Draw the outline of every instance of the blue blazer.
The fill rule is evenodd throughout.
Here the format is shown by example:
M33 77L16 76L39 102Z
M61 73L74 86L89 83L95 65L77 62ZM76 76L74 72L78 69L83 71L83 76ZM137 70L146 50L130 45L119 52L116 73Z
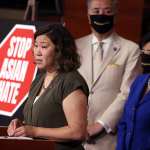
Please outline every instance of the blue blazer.
M119 124L118 129L118 137L117 146L116 150L150 150L150 92L144 95L143 94L148 82L148 80L150 77L149 73L144 75L142 75L138 76L134 82L131 87L129 96L124 109L123 115Z

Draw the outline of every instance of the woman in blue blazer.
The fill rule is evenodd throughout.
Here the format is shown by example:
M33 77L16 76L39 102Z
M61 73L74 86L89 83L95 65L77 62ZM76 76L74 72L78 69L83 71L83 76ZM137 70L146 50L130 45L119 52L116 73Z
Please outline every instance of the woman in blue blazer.
M133 84L132 84L129 96L124 109L123 115L119 124L118 129L118 139L117 146L116 150L150 150L150 74L144 74L146 75L141 75L137 77Z

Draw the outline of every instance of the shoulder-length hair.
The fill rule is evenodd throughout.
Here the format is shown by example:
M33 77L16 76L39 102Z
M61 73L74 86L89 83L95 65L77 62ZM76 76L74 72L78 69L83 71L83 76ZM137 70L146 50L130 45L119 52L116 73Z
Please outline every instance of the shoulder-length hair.
M59 24L51 24L49 25L48 25L38 29L37 30L34 36L34 40L40 35L46 35L52 41L55 46L55 67L58 72L69 72L75 70L77 70L80 66L80 61L79 56L77 52L77 48L75 42L75 41L71 34L63 25Z

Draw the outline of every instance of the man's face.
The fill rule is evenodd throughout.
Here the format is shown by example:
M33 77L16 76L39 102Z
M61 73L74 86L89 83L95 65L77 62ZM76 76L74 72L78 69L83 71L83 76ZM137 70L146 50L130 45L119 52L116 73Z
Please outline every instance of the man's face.
M110 33L114 30L111 29L113 29L114 21L114 7L112 1L113 0L91 0L90 2L89 0L88 9L88 15L89 23L91 26L92 32L101 34Z
M113 15L114 13L114 11L112 5L112 0L91 0L89 4L88 11L88 16L91 15Z

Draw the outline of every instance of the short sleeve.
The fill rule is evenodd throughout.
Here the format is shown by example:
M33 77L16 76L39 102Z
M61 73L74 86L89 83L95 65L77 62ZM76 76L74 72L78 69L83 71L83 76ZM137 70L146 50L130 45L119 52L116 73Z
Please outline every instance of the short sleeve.
M86 96L88 97L89 93L88 87L85 81L81 75L76 71L68 73L67 74L64 79L63 88L63 99L65 99L65 97L66 97L74 91L78 89L81 89Z

